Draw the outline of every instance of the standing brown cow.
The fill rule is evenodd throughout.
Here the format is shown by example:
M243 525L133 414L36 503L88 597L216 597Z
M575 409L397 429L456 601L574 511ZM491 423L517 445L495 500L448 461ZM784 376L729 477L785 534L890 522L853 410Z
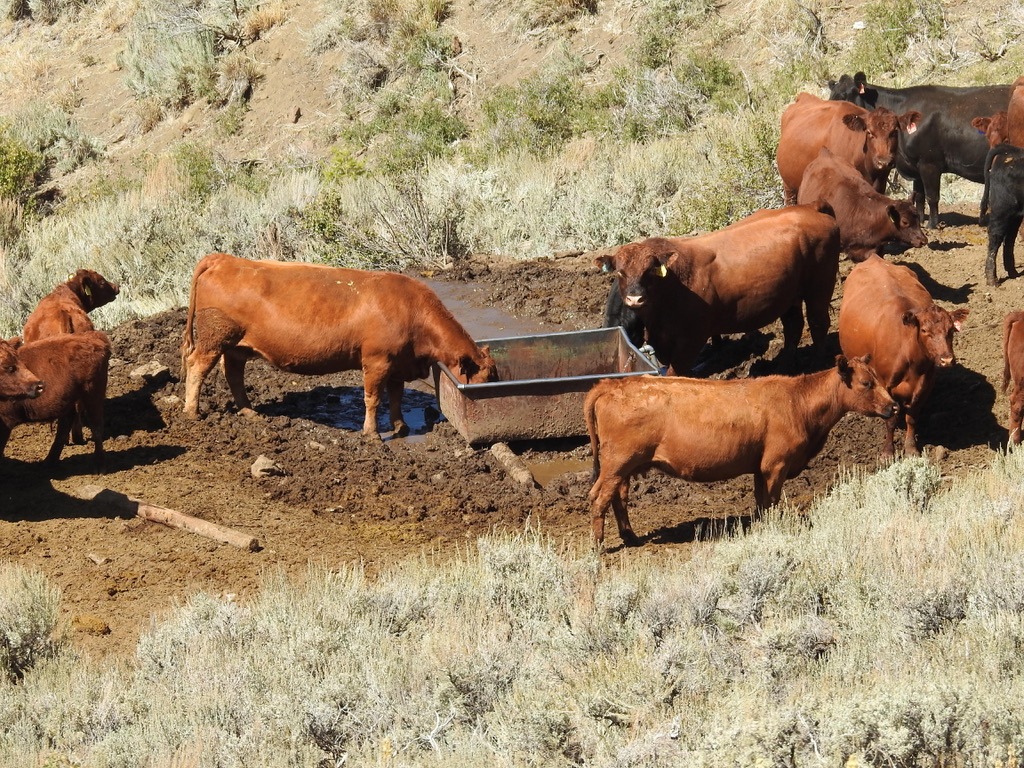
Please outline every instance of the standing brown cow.
M922 116L915 110L899 115L884 107L868 110L847 101L826 101L808 93L800 93L794 102L786 108L781 119L781 131L777 152L777 166L783 182L785 203L790 205L796 201L804 170L818 155L821 147L828 147L833 154L846 160L879 192L884 192L889 174L895 163L900 131L911 130Z
M865 358L849 359L838 355L833 369L794 377L780 376L726 380L648 377L599 381L586 396L584 407L594 461L594 483L589 494L593 536L598 546L603 542L605 513L612 506L623 543L630 547L640 543L632 529L627 510L629 479L652 469L694 482L713 482L752 473L757 511L778 503L785 479L796 477L821 450L832 427L849 411L888 418L895 412L895 405Z
M669 366L669 374L686 375L706 341L713 335L753 331L782 318L784 345L780 357L787 363L793 362L805 323L801 305L806 305L807 321L815 348L823 348L829 328L829 309L837 275L840 243L836 220L813 205L759 211L720 230L694 237L652 238L626 245L595 260L596 265L615 275L622 302L640 318L658 358Z
M97 469L102 472L104 461L104 411L111 346L106 335L98 330L72 334L60 334L24 344L17 349L17 356L27 368L47 383L40 395L32 399L0 401L0 455L1 457L14 427L31 422L58 421L54 439L46 458L46 463L56 463L68 438L78 404L82 406L92 428Z
M37 398L44 390L44 383L34 374L24 364L19 358L15 347L7 341L0 339L0 400L27 398Z
M969 310L963 307L950 312L934 304L933 299L908 267L892 264L877 256L869 256L866 260L854 266L846 280L838 321L840 347L845 355L871 355L873 366L888 390L902 407L907 425L903 452L908 456L918 456L916 422L921 408L933 386L936 367L949 367L954 364L953 335L960 330ZM897 414L887 420L885 438L881 454L886 460L893 457Z
M1003 347L1004 365L1002 391L1006 391L1008 384L1012 381L1013 387L1010 395L1009 416L1009 439L1015 446L1021 443L1022 416L1024 416L1024 311L1015 311L1007 314L1003 326Z
M215 252L203 258L195 267L182 347L186 415L196 418L201 384L219 358L223 359L224 374L236 404L246 416L254 413L244 385L244 368L248 359L258 355L280 371L318 375L362 368L365 406L364 433L377 435L376 416L381 396L387 388L392 426L398 436L409 432L400 411L404 382L427 376L430 364L440 360L468 384L496 380L496 365L487 348L478 346L429 287L413 279L396 273L353 270L308 264L249 260Z
M60 284L47 296L43 297L25 322L22 337L26 343L59 333L76 333L95 329L88 315L89 312L114 300L119 292L119 286L106 280L102 275L90 269L80 269L64 283Z
M1010 96L1007 108L1007 142L1015 146L1024 147L1024 77L1019 77L1011 84Z
M23 342L30 342L61 333L78 333L95 329L88 313L92 310L110 303L119 295L119 284L109 282L98 272L88 269L79 269L64 283L60 284L49 294L42 298L25 323L22 335ZM85 444L81 411L72 421L70 438L76 444Z
M819 155L806 167L797 197L797 203L812 203L817 200L823 200L831 206L839 227L841 247L853 262L859 262L872 253L881 254L882 246L895 241L911 247L920 247L927 244L927 238L921 227L920 218L914 205L906 200L896 200L876 191L853 167L849 162L832 154L828 148L822 147Z
M989 178L993 160L997 152L996 148L1000 145L1008 142L1008 120L1006 111L1000 111L991 116L981 116L973 118L971 123L979 132L984 134L989 147L989 151L984 164L984 188L979 210L979 224L983 226L988 223L989 191Z

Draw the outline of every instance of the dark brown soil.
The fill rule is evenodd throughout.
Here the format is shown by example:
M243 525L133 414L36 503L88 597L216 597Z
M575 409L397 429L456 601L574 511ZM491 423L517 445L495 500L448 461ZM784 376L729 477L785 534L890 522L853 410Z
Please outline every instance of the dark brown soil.
M63 626L76 646L93 654L132 653L138 634L159 614L196 591L244 596L258 588L266 571L279 568L300 579L310 562L332 567L359 560L372 573L401 558L424 552L443 557L463 550L485 531L536 526L556 539L588 540L589 448L582 439L512 445L546 482L536 490L515 484L489 450L470 448L452 425L437 416L431 388L421 381L406 390L406 411L420 414L420 433L402 441L361 436L362 383L356 371L327 377L300 377L276 372L258 361L250 363L246 380L261 418L249 420L236 415L220 373L210 376L201 401L207 417L195 422L181 416L178 349L185 313L178 309L109 330L114 348L107 414L108 472L95 475L90 446L69 446L53 474L39 464L52 438L48 425L19 426L0 465L0 557L42 570L63 592ZM957 342L960 366L942 373L925 415L921 436L946 476L958 476L985 465L1005 439L1006 397L1001 392L1001 320L1007 311L1021 307L1021 280L989 289L983 284L984 231L965 212L945 214L930 246L890 258L913 267L943 307L967 306L972 311ZM584 256L499 265L472 260L444 278L461 298L457 315L472 331L474 314L505 312L531 333L598 327L609 283ZM612 525L609 560L683 552L710 522L746 514L753 504L750 477L704 486L653 475L638 480L630 498L633 523L645 546L622 551ZM874 468L883 433L882 422L849 415L832 433L824 450L801 476L786 483L787 500L802 509L833 484L841 468ZM87 484L100 485L156 505L173 508L258 537L263 549L252 553L180 530L144 521L74 495ZM727 339L705 359L705 372L716 377L769 373L779 343L777 327L741 338ZM132 370L155 359L171 369L167 381L131 377ZM249 467L260 454L275 461L284 474L255 480Z

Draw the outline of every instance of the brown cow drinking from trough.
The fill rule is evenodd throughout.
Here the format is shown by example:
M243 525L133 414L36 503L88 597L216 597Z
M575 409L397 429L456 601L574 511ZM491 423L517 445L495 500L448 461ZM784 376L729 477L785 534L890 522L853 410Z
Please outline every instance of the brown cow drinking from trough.
M916 422L921 408L934 385L935 369L954 365L953 334L960 330L969 310L962 307L950 312L934 304L933 299L908 267L892 264L876 256L872 256L854 266L846 280L838 321L840 347L845 355L869 355L880 379L902 408L906 424L904 455L918 456ZM881 455L885 460L894 456L894 434L899 413L886 421L886 434Z
M95 330L72 334L60 334L24 344L17 349L17 356L27 368L46 382L42 393L33 399L0 400L0 455L1 457L14 427L24 423L58 421L54 439L46 458L48 464L56 463L67 441L79 404L83 409L92 429L97 469L102 472L105 456L103 447L104 431L104 412L111 348L108 336Z
M1024 414L1024 311L1015 311L1007 314L1003 326L1003 345L1004 367L1002 387L1004 393L1012 380L1013 385L1010 396L1008 431L1010 441L1018 446L1022 439L1021 431Z
M584 407L594 461L594 483L589 494L593 536L598 546L603 542L605 513L612 506L623 543L630 547L640 543L632 529L627 510L630 477L653 469L697 483L724 480L752 473L757 511L778 503L785 479L796 477L821 450L832 427L849 411L889 418L897 407L865 358L848 359L838 355L833 369L794 377L780 376L726 380L648 377L599 381L586 397Z
M689 372L705 342L714 335L754 331L782 318L784 340L780 361L791 365L805 324L801 305L806 305L807 321L815 348L822 349L829 330L829 310L838 270L840 239L835 219L815 206L802 205L759 211L720 230L693 237L652 238L624 245L613 253L596 259L594 264L615 275L622 300L641 319L658 358L668 366L670 374L683 375Z
M823 100L809 93L800 93L781 115L781 129L776 158L784 189L784 200L787 205L796 202L805 169L818 155L821 148L826 147L836 156L846 160L879 192L884 192L889 174L895 163L900 131L912 131L922 115L916 111L909 111L899 116L883 106L869 111L850 102Z
M841 247L853 262L859 262L872 253L881 254L881 248L886 244L896 242L912 247L922 247L929 242L921 227L920 218L914 205L906 200L896 200L876 191L853 167L849 162L832 154L828 148L822 147L819 155L806 167L797 197L797 203L811 203L823 199L832 209L839 227Z
M44 390L44 384L32 371L27 368L17 355L16 348L8 341L0 339L0 401L24 398L37 398Z
M497 379L496 365L487 348L478 346L429 287L405 275L306 264L248 260L215 252L203 258L195 267L182 347L183 376L185 381L185 414L197 418L201 383L220 357L233 399L244 415L254 414L243 383L246 360L258 355L277 369L302 374L320 375L362 368L365 406L363 433L377 435L376 414L385 386L388 394L392 427L399 436L409 432L400 411L404 382L426 376L432 362L443 361L463 382L480 383Z

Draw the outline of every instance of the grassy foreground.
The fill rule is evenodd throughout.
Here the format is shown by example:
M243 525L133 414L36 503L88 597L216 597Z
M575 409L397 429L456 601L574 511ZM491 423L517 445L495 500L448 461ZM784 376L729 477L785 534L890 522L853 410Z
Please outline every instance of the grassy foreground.
M41 576L10 565L0 570L0 764L49 766L210 766L473 765L708 766L741 765L1016 766L1024 748L1024 503L1024 452L997 455L990 469L942 489L938 470L923 459L905 460L873 475L848 477L805 515L779 509L744 534L699 545L691 559L667 561L632 552L598 558L581 542L557 543L537 532L482 538L457 561L409 560L371 581L356 567L337 572L311 570L301 584L270 573L260 594L245 603L198 594L140 639L133 660L115 666L80 658L53 633L60 598Z

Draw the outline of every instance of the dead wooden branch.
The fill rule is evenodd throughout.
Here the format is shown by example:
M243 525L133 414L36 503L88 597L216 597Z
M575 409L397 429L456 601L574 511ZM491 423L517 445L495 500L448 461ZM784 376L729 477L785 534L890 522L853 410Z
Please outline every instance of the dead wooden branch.
M112 490L93 485L86 485L78 488L75 494L78 498L99 503L138 517L172 527L183 529L211 539L232 545L248 551L257 551L261 548L258 540L254 537L195 517L176 510L153 505Z

